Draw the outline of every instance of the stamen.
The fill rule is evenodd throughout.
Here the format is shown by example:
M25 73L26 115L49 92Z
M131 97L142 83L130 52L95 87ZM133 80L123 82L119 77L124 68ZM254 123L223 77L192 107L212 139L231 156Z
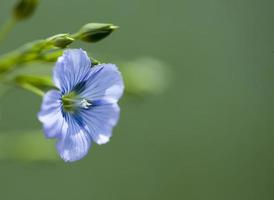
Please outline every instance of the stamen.
M80 98L76 93L72 92L68 94L63 96L62 98L62 102L64 111L72 113L78 112L76 111L80 108L87 109L92 105L90 101L84 98Z
M87 109L92 105L88 100L84 99L82 99L80 103L81 107L85 109Z

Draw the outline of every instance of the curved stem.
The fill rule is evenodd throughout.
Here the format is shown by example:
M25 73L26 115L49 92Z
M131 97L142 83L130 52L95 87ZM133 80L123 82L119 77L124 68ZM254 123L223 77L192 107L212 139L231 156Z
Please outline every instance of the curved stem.
M21 87L39 96L43 97L45 93L45 92L40 89L39 88L29 84L25 84L21 85Z
M7 20L1 28L0 31L0 44L7 35L13 28L16 24L16 20L13 18L11 18Z

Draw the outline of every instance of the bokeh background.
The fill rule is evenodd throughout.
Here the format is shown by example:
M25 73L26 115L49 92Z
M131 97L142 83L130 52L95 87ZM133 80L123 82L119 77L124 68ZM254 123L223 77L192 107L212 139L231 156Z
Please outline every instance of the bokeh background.
M160 200L173 199L202 200L274 200L274 122L274 23L274 1L268 0L257 1L253 0L105 0L42 0L37 11L31 19L19 24L0 47L1 53L7 52L26 42L56 34L76 31L84 24L90 22L110 22L120 26L120 29L105 40L97 44L78 43L74 46L85 48L105 62L124 62L144 57L157 59L166 64L171 78L169 86L164 92L143 97L124 96L120 104L122 109L120 124L115 129L111 142L103 146L94 145L87 156L79 162L68 164L60 160L42 161L14 157L10 158L4 156L0 161L0 199L37 199L41 200L56 199L72 200L77 199L116 200ZM20 134L31 133L42 128L36 117L42 99L19 89L13 89L0 98L0 121L1 145L17 149L17 145L21 145L19 154L28 150L33 158L40 157L30 147L34 145L43 146L35 142L43 138L42 131L37 131L37 137L17 138ZM0 22L3 23L10 13L14 0L0 0ZM45 149L47 156L47 151L56 152L52 145L52 149Z

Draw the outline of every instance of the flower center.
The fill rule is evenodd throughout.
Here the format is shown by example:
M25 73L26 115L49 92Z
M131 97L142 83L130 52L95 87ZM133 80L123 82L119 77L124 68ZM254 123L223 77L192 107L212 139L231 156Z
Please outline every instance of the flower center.
M73 113L79 109L79 108L88 109L92 105L90 101L84 98L79 98L75 92L71 92L71 93L64 95L62 98L63 109L65 112L69 112Z

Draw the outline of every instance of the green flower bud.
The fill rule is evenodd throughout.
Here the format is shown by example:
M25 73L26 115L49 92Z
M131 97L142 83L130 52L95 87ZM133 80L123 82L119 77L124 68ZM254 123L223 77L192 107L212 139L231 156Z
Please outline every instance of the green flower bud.
M31 16L34 12L38 4L39 0L18 0L17 4L14 6L13 13L15 19L18 20L22 20L27 18Z
M69 34L59 34L55 35L47 39L47 42L50 44L54 45L56 47L61 48L65 48L74 41L74 39L70 37L69 38Z
M77 39L79 39L86 42L95 42L99 41L103 39L109 35L116 29L119 27L111 24L94 23L90 23L85 25L73 36Z

